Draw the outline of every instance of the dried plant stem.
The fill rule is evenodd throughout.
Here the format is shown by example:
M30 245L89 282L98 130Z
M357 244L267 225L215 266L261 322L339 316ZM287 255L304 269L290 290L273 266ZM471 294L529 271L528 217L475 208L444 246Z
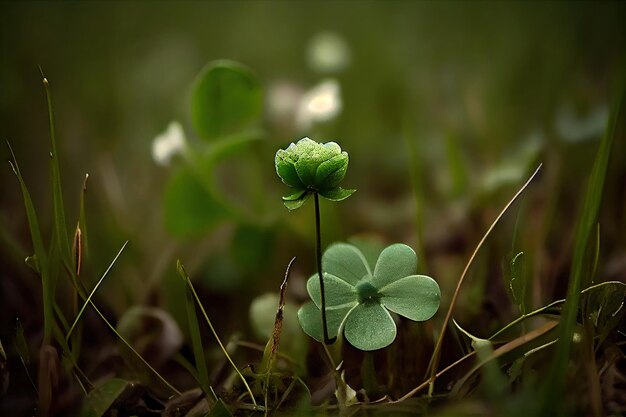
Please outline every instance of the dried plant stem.
M493 222L476 247L465 267L458 282L454 292L437 340L429 365L430 376L428 380L429 388L429 394L432 394L435 380L437 377L437 368L439 364L443 338L447 327L450 321L460 290L462 284L466 276L469 269L482 246L496 225L516 199L519 197L538 173L542 166L541 163L526 182L509 201Z

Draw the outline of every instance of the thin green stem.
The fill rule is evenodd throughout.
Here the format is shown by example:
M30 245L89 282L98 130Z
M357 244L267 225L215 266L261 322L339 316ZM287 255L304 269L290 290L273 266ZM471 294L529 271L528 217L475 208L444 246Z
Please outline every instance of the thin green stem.
M326 308L324 284L323 278L322 267L321 239L320 224L320 218L319 197L317 192L314 192L316 229L316 254L317 268L319 280L321 296L321 305L322 321L324 341L325 344L330 344L334 342L335 338L330 339L328 333L326 314Z

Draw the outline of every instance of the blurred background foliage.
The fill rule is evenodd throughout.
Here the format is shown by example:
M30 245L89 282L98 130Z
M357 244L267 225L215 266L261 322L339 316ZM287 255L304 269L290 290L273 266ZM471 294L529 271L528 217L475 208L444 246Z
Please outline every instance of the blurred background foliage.
M285 189L274 172L274 152L305 135L320 142L337 141L352 159L344 185L359 190L353 197L339 204L322 204L323 245L356 236L366 241L405 242L418 250L421 271L435 277L442 287L442 305L446 306L467 257L499 210L540 161L545 164L540 178L506 216L481 254L460 299L460 324L474 334L495 331L522 311L564 297L581 191L606 124L613 88L626 69L626 5L620 2L312 2L256 1L202 2L4 2L0 3L0 138L10 140L38 210L44 230L51 230L51 202L48 178L48 124L38 65L51 82L68 219L78 219L79 197L85 174L89 173L87 196L89 289L125 240L131 243L96 297L108 315L119 318L134 305L159 306L170 312L185 333L184 285L174 270L177 257L185 262L221 332L262 341L266 334L247 313L253 298L278 289L288 260L297 255L288 297L296 304L305 298L304 281L314 270L314 229L312 205L289 214L280 201ZM29 334L36 334L40 315L31 301L39 296L37 279L22 263L32 251L19 188L9 167L0 171L0 220L2 227L1 340L13 338L13 320L20 316ZM601 247L598 280L624 279L626 271L626 145L618 139L611 160L601 215ZM245 110L237 103L225 115L241 109L244 123L223 129L207 126L191 107L208 63L220 59L233 60L241 72ZM155 158L152 140L170 129L177 120L179 152L168 159ZM522 250L524 266L515 270L529 284L513 301L507 297L510 259ZM327 112L303 114L302 104L317 98ZM8 148L1 146L0 157L9 160ZM237 91L238 80L223 80Z

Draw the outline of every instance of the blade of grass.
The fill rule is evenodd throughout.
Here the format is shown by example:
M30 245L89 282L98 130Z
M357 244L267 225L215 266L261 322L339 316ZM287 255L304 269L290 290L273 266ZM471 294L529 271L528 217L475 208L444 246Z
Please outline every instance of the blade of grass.
M83 184L80 195L79 218L79 223L81 230L82 234L82 238L83 258L88 257L89 253L88 236L88 231L86 214L85 205L85 200L87 189L87 183L89 178L89 174L87 172L84 179Z
M210 329L220 348L228 361L244 385L255 407L258 406L255 399L251 389L244 377L241 373L239 369L235 364L230 356L227 351L210 320L193 285L189 276L185 274L184 278L188 286L193 294L194 298L202 313Z
M624 97L626 93L626 86L624 83L619 90L619 94L612 108L609 121L595 157L586 191L583 197L583 205L577 226L567 294L559 327L559 338L549 372L544 384L543 410L549 414L566 412L563 407L555 409L558 405L554 403L554 398L559 398L565 393L566 373L570 357L573 336L575 328L580 301L580 289L590 282L591 278L588 273L591 269L589 263L594 254L588 254L591 249L590 244L597 221L602 198L605 180L610 158L612 146L619 122L625 118L623 107Z
M526 182L508 202L496 218L484 235L476 247L465 267L458 282L443 323L429 365L430 374L429 381L430 386L429 390L431 394L437 374L437 369L439 362L444 334L447 328L460 291L461 286L465 278L470 267L478 252L496 225L516 199L518 198L536 176L543 165L540 164Z
M54 227L54 231L56 238L56 242L59 248L62 261L66 267L70 267L71 263L71 256L70 243L65 214L59 163L53 109L51 94L49 83L43 72L40 68L43 83L46 95L48 112L50 141L50 164L53 200Z
M37 216L30 193L25 183L12 148L9 142L7 142L11 155L12 161L8 161L19 182L25 207L33 247L37 260L39 273L42 281L44 325L44 344L48 344L51 341L54 318L54 286L49 275L49 267L47 251L45 249Z
M190 334L195 362L196 374L199 382L207 398L212 397L216 402L218 398L213 396L213 392L210 388L210 379L209 377L199 325L197 318L194 297L190 288L186 285L186 308ZM179 274L184 281L188 280L188 275L180 261L177 261L177 270Z
M68 331L65 337L66 342L70 340L72 333L76 327L84 311L87 306L91 301L93 296L98 289L100 285L107 276L110 271L117 260L121 255L127 245L129 241L127 240L122 246L116 255L102 275L98 282L96 284L87 298L84 302L74 321Z

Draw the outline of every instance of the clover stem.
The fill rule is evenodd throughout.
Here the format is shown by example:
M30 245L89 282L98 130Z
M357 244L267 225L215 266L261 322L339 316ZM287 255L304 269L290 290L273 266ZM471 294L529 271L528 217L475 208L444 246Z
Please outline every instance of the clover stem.
M329 344L334 342L334 338L330 340L328 333L326 314L325 294L322 267L321 239L320 224L320 218L319 197L317 192L314 192L316 229L316 254L317 268L319 280L321 297L321 305L322 321L324 341L325 344Z

